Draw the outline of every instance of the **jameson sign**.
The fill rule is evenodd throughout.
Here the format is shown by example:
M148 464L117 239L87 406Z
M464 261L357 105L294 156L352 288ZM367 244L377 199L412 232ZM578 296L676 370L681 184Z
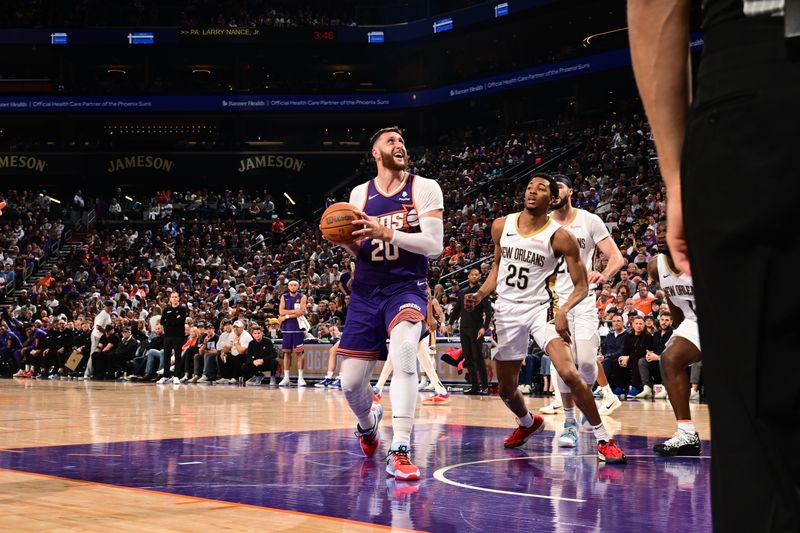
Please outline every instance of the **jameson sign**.
M148 180L189 178L216 180L278 178L296 178L300 176L313 180L323 176L337 175L344 178L351 175L358 166L362 152L339 152L305 151L301 152L267 153L263 152L203 152L119 153L51 152L34 154L10 153L0 153L0 176L68 176L84 178L101 178Z
M122 170L133 169L150 169L166 173L170 173L175 165L175 161L164 157L149 155L131 155L110 160L107 169L107 173L114 173Z
M300 173L305 165L304 161L291 156L270 154L244 158L239 161L238 173L241 173L259 169L272 168L285 169Z
M0 169L11 169L32 171L40 174L44 173L48 165L46 160L34 156L20 155L2 155L0 158Z

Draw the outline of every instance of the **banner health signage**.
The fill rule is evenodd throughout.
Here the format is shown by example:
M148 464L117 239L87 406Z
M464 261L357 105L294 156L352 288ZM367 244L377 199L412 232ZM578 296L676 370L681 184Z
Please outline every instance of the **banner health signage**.
M230 97L212 96L142 96L138 97L42 96L17 97L11 96L0 97L0 112L139 112L159 112L192 111L196 112L311 111L343 111L401 109L441 104L467 98L605 71L630 66L630 50L624 49L531 68L491 77L414 92L390 93L377 96L352 95L259 95ZM696 52L702 47L703 41L699 36L692 36L691 49Z

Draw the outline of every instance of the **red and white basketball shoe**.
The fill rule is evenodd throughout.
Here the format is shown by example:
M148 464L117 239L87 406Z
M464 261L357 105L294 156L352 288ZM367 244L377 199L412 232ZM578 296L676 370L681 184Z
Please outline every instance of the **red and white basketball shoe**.
M383 410L380 404L373 404L372 411L375 418L375 422L373 427L367 430L364 430L358 426L355 434L359 439L361 448L366 457L370 457L374 455L379 445L379 439L378 430L381 419L382 418Z
M420 473L419 468L410 461L408 447L404 445L400 445L396 450L390 450L387 459L387 463L386 470L387 474L399 480L407 481L420 479Z
M524 445L530 436L541 432L544 428L544 418L536 414L532 414L533 418L533 423L531 426L526 428L518 425L518 426L504 442L504 448L514 448Z

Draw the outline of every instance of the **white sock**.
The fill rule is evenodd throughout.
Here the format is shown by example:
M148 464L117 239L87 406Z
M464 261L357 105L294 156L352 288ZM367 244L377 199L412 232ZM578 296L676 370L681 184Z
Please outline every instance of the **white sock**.
M342 389L350 407L357 419L360 429L368 429L374 426L374 416L371 411L373 395L369 380L376 362L349 358L345 358L342 363Z
M519 425L524 428L529 428L533 423L533 418L530 412L528 412L525 416L521 417L519 417Z
M398 324L393 328L390 336L389 355L393 368L392 386L390 392L392 411L392 421L393 431L392 450L401 445L409 446L416 408L417 394L417 347L423 324L404 321Z
M565 422L568 423L572 422L576 422L575 413L575 407L568 408L564 407Z
M326 373L325 379L329 379L333 378L334 372L329 371L329 372Z
M593 433L595 437L598 442L604 441L608 441L609 437L607 432L602 423L596 426L593 426Z
M603 395L604 398L609 398L614 395L609 384L601 388Z
M687 433L693 436L696 432L695 426L692 420L682 420L677 422L678 429Z
M303 379L303 371L304 370L300 369L298 371L298 379Z

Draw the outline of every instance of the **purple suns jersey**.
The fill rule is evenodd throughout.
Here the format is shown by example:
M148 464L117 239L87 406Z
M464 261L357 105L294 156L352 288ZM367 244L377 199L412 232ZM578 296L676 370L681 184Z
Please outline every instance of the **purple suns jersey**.
M441 189L435 181L409 174L404 186L388 197L378 190L374 179L355 188L351 195L351 203L362 208L367 215L376 217L385 226L408 233L420 233L419 214L443 208ZM354 277L354 283L366 285L384 285L416 279L426 279L428 272L428 259L424 255L413 253L381 240L374 239L362 241L358 252Z
M302 293L298 291L293 297L290 292L286 291L282 295L284 299L284 306L286 310L294 310L300 303L303 297ZM281 324L281 331L286 332L300 332L301 330L297 318L290 318L285 320Z

